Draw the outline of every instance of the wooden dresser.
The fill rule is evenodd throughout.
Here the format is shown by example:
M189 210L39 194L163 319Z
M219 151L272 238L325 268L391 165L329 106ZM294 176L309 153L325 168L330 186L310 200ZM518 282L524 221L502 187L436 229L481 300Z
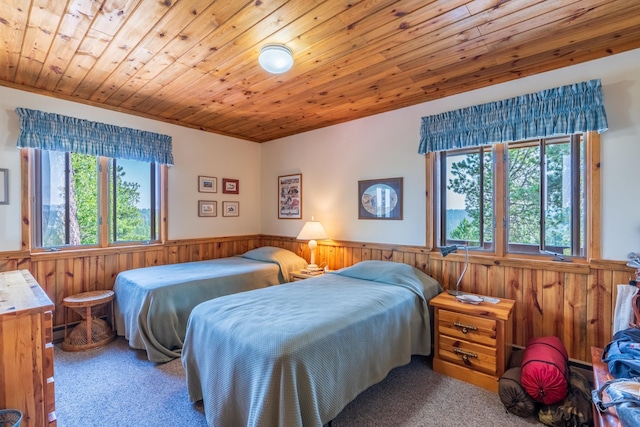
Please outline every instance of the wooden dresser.
M54 385L53 371L54 367L54 350L52 342L53 314L54 305L27 269L0 273L0 408L17 409L23 413L21 427L56 427Z
M478 304L470 304L457 301L455 297L447 293L443 292L429 302L434 308L435 347L433 365L434 371L441 373L495 392L498 392L498 379L503 375L511 353L512 325L512 314L515 301L504 299L495 304L484 301Z

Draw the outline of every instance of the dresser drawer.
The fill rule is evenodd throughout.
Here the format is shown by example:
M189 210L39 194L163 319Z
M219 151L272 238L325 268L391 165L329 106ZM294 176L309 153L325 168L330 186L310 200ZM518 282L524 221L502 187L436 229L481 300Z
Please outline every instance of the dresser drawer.
M497 320L483 318L464 314L447 310L439 310L438 334L446 335L467 341L496 347L497 325Z
M479 371L494 375L497 373L497 352L496 348L473 343L463 340L458 340L449 336L439 335L439 342L438 357L445 360Z

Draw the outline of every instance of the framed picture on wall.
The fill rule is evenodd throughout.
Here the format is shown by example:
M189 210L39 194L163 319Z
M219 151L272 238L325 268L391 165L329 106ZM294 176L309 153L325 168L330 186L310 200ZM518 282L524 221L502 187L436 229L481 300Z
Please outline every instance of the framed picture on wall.
M222 210L223 208L223 217L238 217L239 215L239 202L237 201L223 201Z
M217 178L204 176L198 176L198 192L214 193L218 192L217 191Z
M402 220L403 214L402 208L403 202L402 194L403 188L403 178L389 178L385 179L378 179L358 181L358 219L375 219Z
M217 201L199 200L198 203L198 217L217 217Z
M239 180L235 179L231 179L223 178L223 188L222 192L225 194L239 194Z
M278 176L278 219L302 219L302 174L296 174L292 175Z

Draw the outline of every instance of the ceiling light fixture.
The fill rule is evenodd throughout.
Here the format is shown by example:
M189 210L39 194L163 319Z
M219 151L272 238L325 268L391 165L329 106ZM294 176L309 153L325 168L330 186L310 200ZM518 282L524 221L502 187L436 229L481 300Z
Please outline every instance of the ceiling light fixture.
M292 68L293 60L292 51L286 46L279 44L269 44L262 47L258 60L263 69L272 74L281 74Z

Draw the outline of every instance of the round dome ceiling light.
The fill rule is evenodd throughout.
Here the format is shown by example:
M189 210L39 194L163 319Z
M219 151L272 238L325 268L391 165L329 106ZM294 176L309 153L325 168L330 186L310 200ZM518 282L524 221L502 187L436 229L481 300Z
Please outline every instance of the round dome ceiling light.
M272 74L281 74L291 69L293 62L292 51L287 47L280 44L269 44L262 47L258 60L263 69Z

